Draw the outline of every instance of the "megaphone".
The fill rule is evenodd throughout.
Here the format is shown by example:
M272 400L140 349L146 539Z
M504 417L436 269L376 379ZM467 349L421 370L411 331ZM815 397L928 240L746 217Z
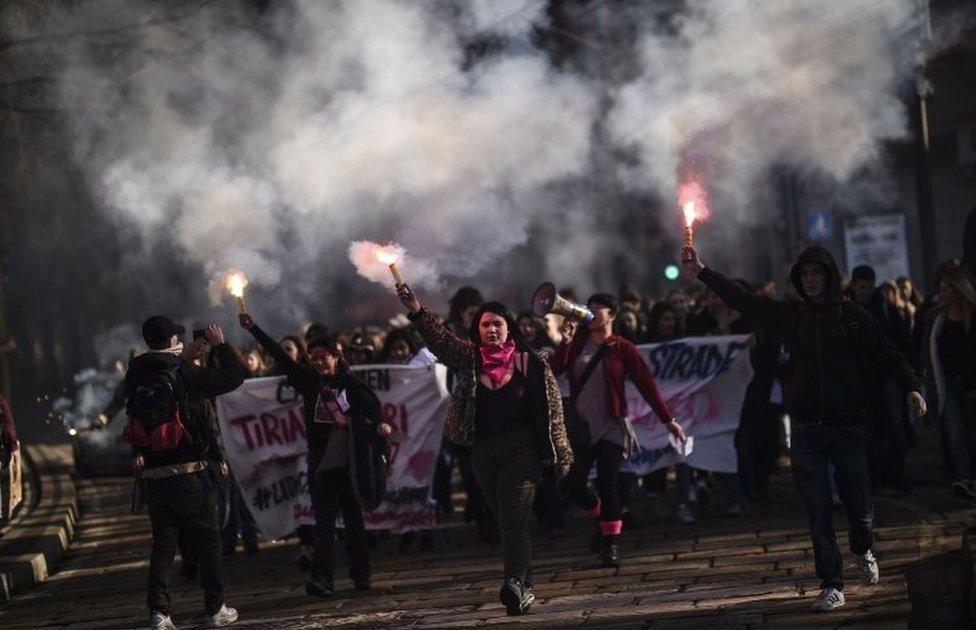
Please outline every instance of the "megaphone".
M594 314L584 306L577 304L558 295L555 286L549 281L539 286L532 297L532 309L534 314L539 317L552 313L562 315L576 321L590 322L595 318Z

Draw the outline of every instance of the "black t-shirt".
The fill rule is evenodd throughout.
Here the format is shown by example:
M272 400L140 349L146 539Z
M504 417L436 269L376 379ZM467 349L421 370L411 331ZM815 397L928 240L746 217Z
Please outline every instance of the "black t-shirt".
M517 368L508 383L496 390L490 389L479 380L476 396L476 435L480 437L495 437L520 430L529 426L528 415L528 398L525 378Z
M955 321L947 319L945 322L938 340L939 357L946 378L953 378L964 377L966 370L968 343L967 335L964 321Z

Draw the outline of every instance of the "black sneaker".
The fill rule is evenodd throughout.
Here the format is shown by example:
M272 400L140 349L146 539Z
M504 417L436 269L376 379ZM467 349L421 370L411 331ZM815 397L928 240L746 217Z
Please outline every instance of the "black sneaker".
M529 610L535 599L531 586L524 589L518 577L507 577L504 582L499 595L501 603L505 606L506 611L509 616L513 616L525 614Z
M306 584L306 592L308 595L322 598L329 598L334 596L335 592L332 583L322 578L314 577Z

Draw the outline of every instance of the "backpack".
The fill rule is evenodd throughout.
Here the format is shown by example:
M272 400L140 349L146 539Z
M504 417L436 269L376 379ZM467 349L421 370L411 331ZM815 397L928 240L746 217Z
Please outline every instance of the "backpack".
M123 432L123 439L134 446L151 447L154 452L171 451L193 440L183 420L189 416L186 392L178 378L178 366L170 368L152 371L141 375L131 383L126 409L129 421Z

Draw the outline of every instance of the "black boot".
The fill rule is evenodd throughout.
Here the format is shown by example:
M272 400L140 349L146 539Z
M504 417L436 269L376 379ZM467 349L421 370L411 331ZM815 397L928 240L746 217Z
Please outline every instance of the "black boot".
M615 568L620 566L619 559L619 553L616 536L603 537L600 555L601 562L604 567Z

